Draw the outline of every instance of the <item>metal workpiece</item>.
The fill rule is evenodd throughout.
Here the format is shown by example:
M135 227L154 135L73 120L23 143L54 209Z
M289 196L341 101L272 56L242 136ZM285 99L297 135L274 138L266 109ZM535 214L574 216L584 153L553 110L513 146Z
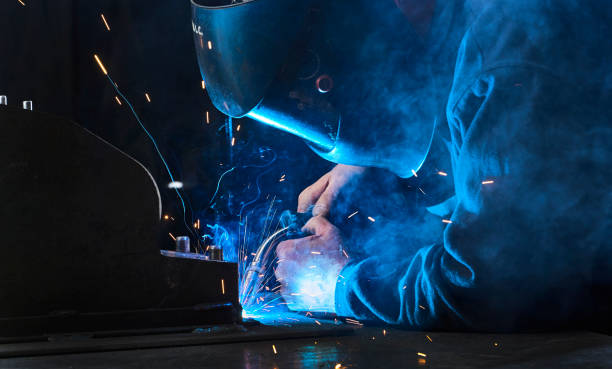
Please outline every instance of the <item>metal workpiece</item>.
M212 245L208 247L209 259L213 261L223 261L223 249L218 246Z
M175 240L176 246L176 250L177 252L188 253L190 252L190 238L187 236L178 236L180 237L176 237L176 242Z
M0 139L0 166L6 171L0 195L0 217L6 232L2 242L6 251L0 259L0 339L72 332L143 329L204 324L230 324L241 319L241 310L238 300L238 271L236 263L207 261L200 253L160 252L158 241L161 204L159 191L151 175L140 163L77 124L65 118L10 106L0 108L0 121L4 127Z

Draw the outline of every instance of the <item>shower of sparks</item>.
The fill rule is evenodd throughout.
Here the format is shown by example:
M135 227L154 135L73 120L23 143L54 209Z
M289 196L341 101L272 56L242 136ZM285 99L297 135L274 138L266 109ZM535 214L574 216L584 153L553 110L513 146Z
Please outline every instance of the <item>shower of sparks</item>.
M375 222L376 221L373 217L369 216L368 215L368 220L372 221L370 222Z
M450 220L448 219L447 219L443 219L442 222L448 224L454 223Z
M348 219L352 218L354 216L359 213L359 211L355 211L355 212L351 214L346 218Z
M489 184L493 184L495 182L492 180L486 180L488 181L483 181L482 184L485 185Z
M206 88L206 84L204 80L201 81L201 86L204 91Z
M26 6L26 5L22 0L18 0L18 1L22 6Z
M115 96L115 99L119 106L120 105L121 107L122 103L118 96Z
M148 93L145 93L145 97L148 103L149 102L150 104L151 100L151 99Z
M418 176L415 170L413 168L411 171L414 176L417 177L418 177Z
M275 355L278 354L277 350L274 344L272 346L273 351Z
M173 241L176 241L176 237L171 233L168 233L170 237Z
M447 176L448 174L446 172L440 171L439 170L438 175L443 176Z
M212 41L208 41L208 49L211 50L212 50Z
M111 31L111 29L104 15L104 14L101 13L101 18L107 30L107 31Z
M106 69L100 59L98 55L96 54L94 54L94 58L102 71L104 75L108 75L108 73Z
M221 286L222 294L225 295L225 288L224 279L221 279Z

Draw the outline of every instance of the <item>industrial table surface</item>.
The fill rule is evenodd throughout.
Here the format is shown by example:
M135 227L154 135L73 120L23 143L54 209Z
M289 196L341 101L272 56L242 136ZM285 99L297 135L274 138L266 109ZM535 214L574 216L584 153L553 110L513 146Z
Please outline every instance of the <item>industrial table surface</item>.
M342 368L571 368L577 367L598 368L612 368L612 337L592 332L574 332L522 334L453 333L408 331L386 328L365 327L356 329L352 332L345 329L338 334L318 337L316 333L303 335L301 339L277 334L264 333L260 341L243 340L235 332L215 334L216 341L189 341L195 333L179 333L160 335L117 338L107 340L135 340L145 343L149 340L176 343L154 348L144 348L146 344L134 349L113 349L109 351L17 357L0 359L0 368L23 369L80 368L94 369L123 368L170 368L174 369L233 368L249 369L264 368L275 369L296 368L301 369ZM295 328L262 327L253 329L273 332L279 329L289 331ZM322 328L314 326L311 332Z

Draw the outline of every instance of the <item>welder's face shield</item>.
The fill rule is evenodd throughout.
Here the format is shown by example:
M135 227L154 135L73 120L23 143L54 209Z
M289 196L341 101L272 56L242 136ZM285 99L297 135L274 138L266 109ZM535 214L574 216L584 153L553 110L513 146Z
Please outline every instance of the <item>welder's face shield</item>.
M392 1L352 0L254 0L235 3L231 0L192 0L192 22L198 61L208 93L217 109L232 117L247 117L302 137L323 158L338 163L387 168L402 177L408 177L421 166L429 147L433 131L433 119L431 97L425 87L429 69L419 61L424 52L411 27Z

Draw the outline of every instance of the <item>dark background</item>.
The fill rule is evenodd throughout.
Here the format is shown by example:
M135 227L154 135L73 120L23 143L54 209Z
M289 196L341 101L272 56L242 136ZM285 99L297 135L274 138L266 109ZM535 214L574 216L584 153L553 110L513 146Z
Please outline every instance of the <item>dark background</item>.
M315 155L300 139L247 119L233 120L233 133L236 138L235 146L231 147L225 128L227 118L213 107L202 85L194 50L189 0L170 1L154 0L148 2L121 0L83 1L70 0L30 1L7 0L0 7L0 95L7 95L10 106L20 106L22 100L33 100L35 110L56 114L73 120L130 155L147 167L155 179L161 192L163 212L171 217L160 228L161 247L170 248L174 246L168 234L185 235L190 234L182 220L182 207L174 191L167 188L169 178L150 141L140 127L126 104L120 106L115 100L116 93L95 62L93 55L98 54L121 91L129 99L158 144L176 179L183 182L187 208L186 223L192 225L196 218L201 220L200 233L216 233L205 225L221 225L231 232L230 249L237 250L236 233L248 216L253 245L259 243L262 230L274 228L282 209L296 209L298 193L334 166ZM439 175L403 181L384 171L374 169L355 201L340 201L343 209L333 221L369 253L381 253L387 241L397 243L397 237L406 238L406 243L421 246L430 242L429 235L438 235L440 229L425 232L421 222L413 220L411 229L406 229L406 219L422 217L425 211L414 204L433 201L429 188L439 186ZM210 203L221 175L233 167L238 168L224 176L216 200ZM345 215L360 209L359 214L348 221ZM101 18L102 12L112 29L107 30ZM210 116L210 125L205 120L207 110ZM376 219L375 225L368 220L368 215ZM145 93L150 94L151 102L146 102ZM109 182L126 179L108 178ZM270 215L273 224L266 223Z
M98 54L120 89L132 103L143 122L157 141L176 179L182 181L193 214L188 210L187 221L200 217L203 224L236 220L243 204L252 203L243 209L243 216L265 206L275 195L279 208L295 208L298 193L332 166L317 157L298 139L248 120L234 120L233 125L236 142L230 164L230 145L224 127L227 119L213 107L201 85L201 78L193 46L189 1L79 1L73 0L27 1L24 7L16 0L9 0L0 5L0 95L7 95L10 106L20 106L22 100L33 100L35 110L53 113L75 121L130 155L147 167L155 178L162 194L163 212L178 220L170 229L178 235L186 232L181 223L182 209L174 191L167 188L169 178L155 152L152 144L138 125L126 104L120 106L115 100L116 93L93 59L93 53ZM224 177L216 203L208 206L220 175L233 166L263 166L274 156L278 159L267 168L239 168ZM255 183L260 174L261 195L257 194ZM105 16L112 30L107 31L100 14ZM145 100L145 92L151 96L151 104ZM210 115L210 124L206 124L206 110ZM285 181L278 182L283 174Z

